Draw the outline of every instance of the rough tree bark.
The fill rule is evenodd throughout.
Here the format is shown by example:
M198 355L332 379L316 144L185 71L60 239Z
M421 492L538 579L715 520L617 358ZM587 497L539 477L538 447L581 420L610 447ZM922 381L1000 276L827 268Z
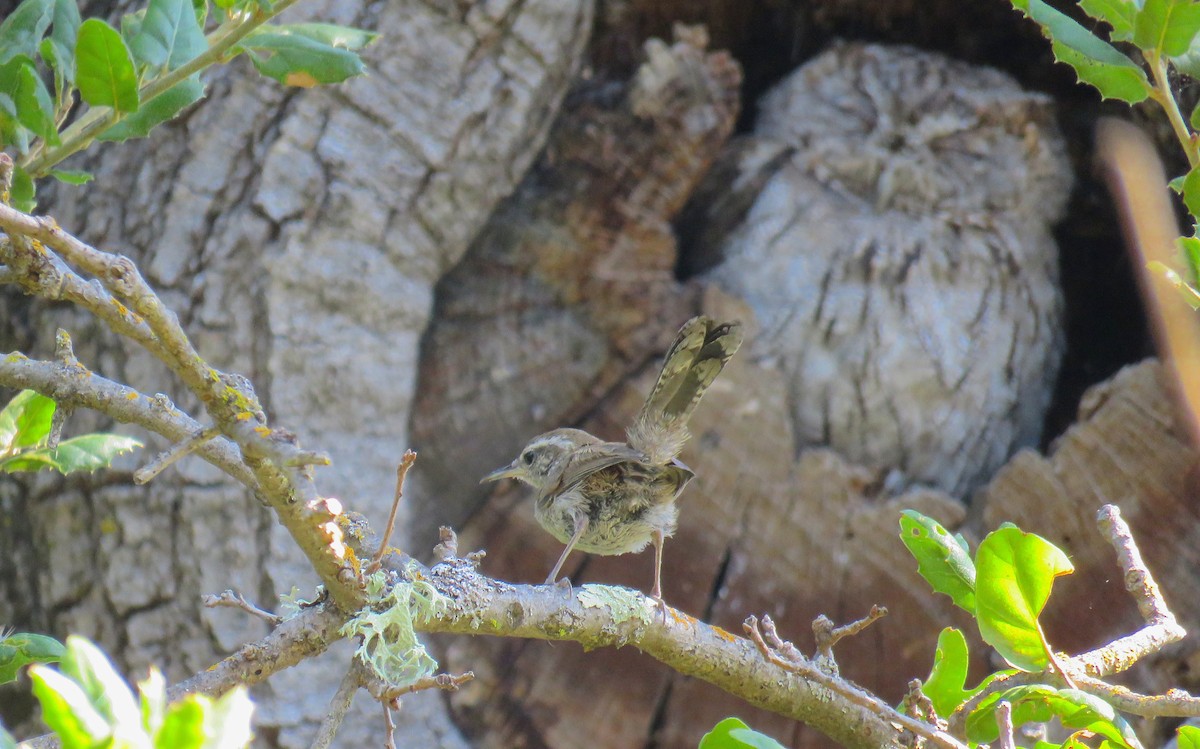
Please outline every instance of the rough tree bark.
M286 90L257 76L244 61L214 76L207 101L150 140L99 149L85 164L97 177L86 189L63 189L44 209L91 243L131 255L184 321L196 344L218 366L250 376L273 420L298 430L306 443L330 451L335 465L323 473L322 486L382 522L390 501L395 463L404 447L420 337L429 318L433 285L458 259L495 204L512 190L538 151L582 56L593 13L591 0L536 0L474 4L396 0L380 4L304 3L296 11L305 18L376 28L383 36L367 53L370 75L330 90ZM156 662L175 680L195 672L262 631L261 624L229 610L201 610L199 596L232 587L271 607L275 593L311 589L315 579L292 543L251 498L199 461L186 460L145 489L108 476L97 482L3 482L3 512L15 522L1 524L0 620L31 629L95 637L132 674ZM133 356L91 321L5 296L5 350L46 351L57 324L73 332L80 358L96 369L148 391L176 392L153 362ZM305 746L340 677L340 666L312 662L283 674L258 695L260 740L266 745ZM462 745L436 698L409 700L402 717L409 745ZM378 722L348 720L340 740L347 746L378 740Z
M390 498L395 460L411 442L428 448L411 479L407 547L422 556L436 522L466 523L462 548L486 547L484 572L525 582L542 579L560 548L534 524L525 493L510 490L482 500L468 490L484 471L508 460L523 439L547 427L576 422L600 435L617 438L644 395L661 348L682 319L700 309L730 318L749 315L740 301L672 278L675 244L668 222L732 128L736 113L737 66L728 57L703 53L697 32L650 50L645 76L629 86L597 76L569 102L564 136L506 204L540 150L567 88L577 82L594 15L588 0L519 0L491 3L394 0L368 7L301 5L304 16L377 28L385 35L369 53L372 76L329 91L285 92L241 69L217 77L208 101L150 142L104 149L88 163L98 181L77 193L65 188L45 210L94 243L133 254L216 365L251 376L273 419L334 456L321 484L379 520ZM959 501L927 489L889 497L882 477L824 450L801 452L788 412L788 381L768 358L742 355L724 374L697 413L689 462L701 477L685 497L679 534L665 547L665 598L681 609L736 631L746 614L770 613L799 644L814 614L853 619L880 602L894 614L839 650L844 672L871 687L925 674L937 629L956 620L949 604L930 595L895 539L895 514L911 506L977 534L1004 518L1044 533L1060 527L1080 569L1113 570L1104 554L1083 551L1094 503L1131 499L1137 532L1160 541L1162 555L1186 545L1195 512L1189 455L1149 365L1115 381L1049 459L1024 452L990 484L969 519ZM201 462L188 460L144 490L116 480L0 482L0 621L97 637L131 672L156 661L179 679L261 632L258 623L228 609L200 610L199 594L233 587L268 604L275 593L313 582L292 544L254 502ZM456 697L457 716L482 745L694 746L697 734L733 711L795 745L821 741L788 721L741 710L704 685L674 677L627 650L588 656L569 645L456 638L442 640L448 668L474 668L479 684ZM133 357L85 318L5 296L5 347L47 350L54 324L70 328L85 363L148 391L174 391L152 363ZM260 694L259 734L263 745L304 746L345 665L344 653L278 675ZM701 3L605 3L608 29L596 56L629 61L642 53L619 30L654 13L675 20ZM407 699L401 717L408 745L465 746L431 697ZM567 571L574 579L649 587L650 557L586 559L576 554ZM1156 568L1186 624L1196 622L1194 581L1169 574L1160 560ZM347 721L344 745L377 742L377 721ZM827 2L825 12L854 14L861 4ZM1096 637L1123 625L1095 615ZM513 281L516 291L498 291L493 279ZM755 38L733 32L742 50ZM1087 601L1104 615L1109 599ZM418 346L435 313L439 323Z

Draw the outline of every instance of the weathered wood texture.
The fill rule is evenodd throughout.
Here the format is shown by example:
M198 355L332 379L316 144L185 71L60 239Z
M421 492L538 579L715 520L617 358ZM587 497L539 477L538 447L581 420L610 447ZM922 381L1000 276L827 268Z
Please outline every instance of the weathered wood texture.
M1058 581L1048 611L1048 633L1055 646L1071 652L1092 648L1141 624L1135 605L1124 591L1111 546L1095 531L1095 513L1102 504L1116 503L1131 526L1146 561L1183 626L1195 634L1200 624L1200 485L1196 484L1197 452L1189 443L1178 402L1169 391L1168 380L1159 362L1151 360L1124 369L1108 381L1089 390L1080 406L1078 423L1057 440L1046 458L1030 450L1018 454L975 499L976 526L989 529L1006 520L1044 536L1068 551L1077 573ZM1197 677L1160 669L1152 680L1145 672L1138 676L1148 688L1162 690L1170 686L1195 687ZM1179 668L1178 655L1197 651L1196 634L1163 658L1163 669Z
M960 504L936 491L920 491L889 499L882 495L881 475L849 465L829 451L809 451L797 458L786 409L782 374L772 365L735 357L704 399L692 421L694 438L682 457L699 475L681 499L680 531L666 543L663 573L664 598L672 605L736 632L747 615L770 613L786 635L811 652L810 621L821 612L842 622L865 614L873 603L887 604L894 614L839 649L846 674L895 698L894 675L925 673L938 628L952 621L964 622L945 601L933 600L895 536L900 509L915 506L952 524L965 514ZM781 739L820 744L823 737L782 719L752 710L707 685L678 677L632 650L587 655L574 646L458 639L449 645L448 662L452 668L474 667L479 680L452 697L480 746L620 747L642 745L653 735L659 747L694 747L700 736L724 715L739 714ZM528 495L519 490L503 492L490 502L462 533L463 548L488 548L483 570L504 579L540 581L562 548L533 521ZM652 577L652 553L619 557L572 556L564 569L574 582L617 583L647 591ZM638 377L618 388L584 424L588 430L611 439L634 416L657 371L658 361L647 363ZM701 302L705 312L727 317L738 314L738 303L712 292Z
M909 47L850 43L836 45L795 71L761 99L754 132L743 139L690 210L698 236L689 265L751 305L763 328L755 352L780 359L788 380L788 405L800 446L827 446L863 465L897 469L906 481L932 485L959 496L983 484L1018 447L1037 445L1063 351L1062 296L1058 284L1058 251L1050 231L1066 204L1073 178L1048 96L1026 92L1008 75Z
M630 82L590 80L572 94L544 155L519 191L499 208L460 264L439 283L433 323L423 345L417 403L412 420L412 440L424 457L412 481L423 504L414 539L433 539L437 524L461 525L484 497L477 478L510 459L530 436L577 420L624 377L662 349L692 308L688 293L674 278L676 247L669 223L730 133L738 110L739 68L726 53L707 54L703 30L683 28L672 47L656 39L647 44L647 60Z
M464 4L418 0L371 3L304 2L303 18L361 25L383 32L366 54L370 75L329 89L288 90L260 78L244 59L212 78L208 100L150 141L99 147L85 165L98 176L87 188L63 188L46 210L90 242L133 256L214 365L250 376L274 422L297 431L306 445L330 452L335 467L321 470L321 488L381 523L386 514L415 386L418 343L430 316L434 283L459 259L498 201L510 193L539 151L564 94L578 72L593 15L591 0L530 0ZM20 494L5 487L4 514L27 522L0 525L0 546L9 569L0 584L0 621L95 637L133 675L156 661L174 680L191 674L263 631L261 623L229 609L201 610L198 596L232 587L271 608L276 593L310 589L316 580L293 544L250 497L197 460L185 460L146 489L125 485ZM258 694L257 731L263 745L306 747L344 668L346 651L280 674ZM36 353L51 346L56 323L70 330L85 364L148 392L179 393L157 364L130 353L81 316L34 309L29 340L8 343ZM462 746L436 694L409 700L401 716L406 746ZM378 710L358 700L366 719L347 720L341 740L346 747L379 742Z
M1155 361L1130 368L1087 395L1078 424L1059 440L1049 457L1023 451L981 492L969 523L959 502L929 489L887 498L878 474L850 465L828 450L807 450L795 459L779 371L736 357L701 405L693 422L696 438L683 457L700 476L683 497L679 533L666 543L663 596L676 607L736 632L747 615L769 613L803 650L812 652L809 622L823 612L840 623L864 615L873 603L888 606L890 615L837 648L842 674L897 701L908 679L927 675L937 634L943 626L962 626L974 640L971 622L942 596L933 596L896 538L899 512L914 507L965 533L972 544L1005 519L1042 534L1069 550L1078 573L1059 581L1045 620L1053 644L1071 653L1091 648L1140 626L1135 607L1122 588L1110 546L1095 531L1094 512L1104 502L1117 501L1133 526L1147 559L1185 626L1195 629L1200 618L1196 577L1199 506L1194 485L1195 452L1186 445ZM624 747L628 746L693 747L701 734L723 716L735 714L792 746L827 746L824 737L775 716L761 714L699 682L678 678L631 650L588 654L573 646L461 638L447 643L452 668L474 668L480 679L451 699L479 746ZM485 572L525 583L542 579L561 547L535 525L527 494L515 488L499 493L466 528L463 548L488 548ZM606 582L648 589L652 567L651 554L611 558L573 556L565 569L575 583ZM654 364L648 364L638 377L616 390L584 427L616 438L653 380ZM1131 686L1151 690L1190 685L1185 664L1196 646L1195 637L1128 677ZM709 297L704 309L728 313L730 302Z

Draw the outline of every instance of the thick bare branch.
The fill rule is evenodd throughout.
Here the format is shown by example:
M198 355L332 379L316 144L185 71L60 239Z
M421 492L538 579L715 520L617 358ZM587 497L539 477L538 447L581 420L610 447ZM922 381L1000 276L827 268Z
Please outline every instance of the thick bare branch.
M30 359L17 351L0 357L0 383L13 388L32 389L55 400L61 406L90 408L123 423L136 424L173 442L182 442L203 429L199 423L173 405L165 395L149 396L127 386L102 377L81 367ZM258 492L258 481L242 462L238 447L222 436L206 442L195 450L196 454L252 490Z

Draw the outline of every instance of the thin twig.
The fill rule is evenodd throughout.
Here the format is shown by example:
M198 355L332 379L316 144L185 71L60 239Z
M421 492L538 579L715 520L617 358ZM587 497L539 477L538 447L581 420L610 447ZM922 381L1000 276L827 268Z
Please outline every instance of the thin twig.
M392 707L384 703L382 706L384 714L385 730L385 749L396 749L394 738L395 724L392 717Z
M1175 688L1162 696L1144 696L1099 680L1104 677L1127 670L1144 657L1160 652L1166 646L1186 637L1186 630L1179 625L1163 598L1156 582L1143 560L1132 532L1115 505L1104 505L1097 513L1097 526L1115 547L1127 590L1134 598L1147 625L1138 631L1091 651L1067 659L1065 664L1055 659L1055 670L1065 683L1104 699L1125 712L1148 717L1185 717L1200 716L1200 699ZM1047 673L1003 676L994 680L983 690L965 702L951 718L951 730L957 730L979 703L989 695L1017 686L1034 683L1047 683ZM1074 672L1074 677L1067 677L1064 666Z
M356 658L344 676L333 698L309 749L329 749L353 701L354 695L360 687L359 675L355 667L358 662Z
M995 709L995 714L999 728L998 746L1002 749L1016 749L1016 745L1014 731L1014 726L1012 720L1012 707L1011 703L1005 700L998 703Z
M873 605L869 614L861 619L836 627L828 617L821 615L814 620L812 626L816 642L817 658L829 663L832 669L837 669L832 648L845 637L857 634L888 613L886 608L878 605Z
M418 456L413 450L409 449L403 454L396 473L396 487L393 501L380 545L374 557L365 570L366 574L371 574L379 568L388 549L403 492L406 475Z
M83 407L102 413L120 422L136 424L175 442L185 440L203 428L198 422L176 407L164 396L147 396L134 389L86 370L69 367L57 362L33 360L14 352L0 357L0 382L10 387L34 390L54 399L62 407ZM259 492L259 482L244 464L238 448L228 439L222 438L204 444L197 451L198 455L255 492Z
M744 624L744 629L764 659L780 668L808 679L866 709L888 722L902 727L917 736L925 739L937 746L956 749L965 749L965 745L942 730L909 716L900 713L874 695L839 677L828 674L810 663L797 663L779 657L764 640L756 617L750 616Z
M86 372L74 354L72 340L68 332L60 328L56 331L55 344L55 357L62 366L81 369ZM51 427L46 444L51 449L56 449L60 443L61 435L67 421L74 411L73 405L65 404L56 404L52 419Z
M250 603L241 595L232 590L228 589L218 596L210 594L202 596L202 604L207 608L228 607L237 608L266 621L274 627L283 622L283 617L266 611Z
M474 679L474 673L470 671L457 675L444 673L422 678L412 684L401 687L386 684L373 675L364 680L363 686L374 698L382 702L389 703L394 701L405 695L421 691L436 689L447 691L456 691L464 684Z
M938 716L935 708L931 700L923 691L923 685L920 679L911 679L909 683L903 702L906 713L916 718L935 726L938 730L946 730L948 724Z
M1161 651L1164 646L1183 640L1187 632L1177 621L1167 604L1151 572L1145 564L1129 527L1115 505L1105 505L1097 512L1097 525L1116 550L1118 564L1122 571L1126 589L1134 599L1147 626L1132 634L1118 639L1102 647L1075 657L1072 664L1089 676L1101 678L1126 670L1143 657Z
M208 427L192 434L184 440L176 443L166 450L158 454L151 462L134 472L133 477L135 483L141 485L145 484L152 480L164 470L182 458L194 452L205 443L220 435L220 430L215 427Z

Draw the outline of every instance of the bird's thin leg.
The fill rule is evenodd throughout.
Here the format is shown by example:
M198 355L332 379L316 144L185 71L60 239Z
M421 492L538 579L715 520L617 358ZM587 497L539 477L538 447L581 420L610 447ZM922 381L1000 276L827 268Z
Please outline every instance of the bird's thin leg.
M551 584L556 582L557 576L570 552L586 530L588 523L587 515L577 514L574 519L575 525L575 529L571 539L567 544L546 580L544 584Z
M662 555L664 540L664 536L662 530L654 530L652 533L652 540L655 550L655 567L653 587L651 593L651 597L661 609L663 614L663 623L666 623L667 606L661 595L661 577Z

